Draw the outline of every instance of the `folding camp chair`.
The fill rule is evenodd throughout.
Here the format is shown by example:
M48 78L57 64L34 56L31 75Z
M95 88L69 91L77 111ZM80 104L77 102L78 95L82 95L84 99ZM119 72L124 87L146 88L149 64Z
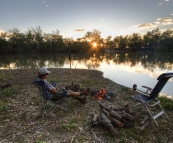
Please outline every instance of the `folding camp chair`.
M169 78L173 77L173 73L164 73L160 75L157 79L158 81L153 90L152 88L146 86L142 86L142 87L147 89L147 92L145 93L138 91L136 92L140 93L134 96L132 96L130 97L134 99L134 101L138 101L140 103L138 103L133 106L136 106L140 104L142 104L147 110L150 115L157 126L158 126L158 124L156 120L159 117L164 114L168 120L168 117L160 104L160 102L157 98L160 92L169 79ZM151 108L157 105L160 107L161 111L155 115L153 115L152 111L151 113Z
M65 111L69 111L68 110L65 100L65 97L63 97L56 101L51 101L47 99L46 90L44 81L40 80L41 79L36 79L35 81L38 86L40 94L40 99L42 106L44 110L44 115L45 113L46 117L49 117L51 113L53 113L56 108L59 108ZM64 93L62 92L58 93L61 95ZM51 85L56 86L55 82L54 84Z

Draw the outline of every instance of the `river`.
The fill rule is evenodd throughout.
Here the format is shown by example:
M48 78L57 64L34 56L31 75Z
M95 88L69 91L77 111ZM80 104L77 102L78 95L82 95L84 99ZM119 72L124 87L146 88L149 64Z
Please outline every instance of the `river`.
M114 53L90 54L84 53L86 54L71 54L71 69L92 69L99 70L103 72L105 78L108 78L117 83L125 86L131 88L133 84L137 84L138 89L143 90L142 85L148 86L152 88L156 85L158 76L163 73L169 72L173 72L173 54L161 54L127 53ZM44 66L48 68L70 68L69 54L28 54L24 55L0 55L0 69L17 69L38 68ZM162 90L163 95L169 95L173 96L173 78L171 78L166 84ZM71 73L74 74L76 73Z

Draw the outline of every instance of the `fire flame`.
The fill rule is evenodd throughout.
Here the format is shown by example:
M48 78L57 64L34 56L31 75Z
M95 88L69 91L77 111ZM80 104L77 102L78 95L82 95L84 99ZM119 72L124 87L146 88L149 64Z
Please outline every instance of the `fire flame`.
M92 97L95 98L99 100L102 100L104 98L106 91L106 89L100 89L98 93L97 91L97 94Z

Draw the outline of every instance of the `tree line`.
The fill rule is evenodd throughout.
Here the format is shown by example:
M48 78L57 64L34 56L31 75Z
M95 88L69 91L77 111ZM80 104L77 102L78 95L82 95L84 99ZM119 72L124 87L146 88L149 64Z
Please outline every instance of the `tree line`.
M50 53L73 52L80 52L93 51L97 50L98 51L102 51L106 49L111 49L121 51L135 52L140 51L146 51L148 50L154 52L173 52L173 30L167 30L162 32L157 28L151 31L148 31L146 34L142 35L139 33L134 33L130 35L122 36L123 35L113 37L109 36L105 39L101 37L101 32L95 29L91 31L86 32L83 37L79 38L75 40L72 38L65 38L61 35L59 30L52 31L52 33L44 33L40 26L36 26L38 27L28 29L26 32L22 33L19 29L15 28L12 29L7 32L0 32L0 53L6 54L17 53ZM96 43L97 48L93 48L93 43Z

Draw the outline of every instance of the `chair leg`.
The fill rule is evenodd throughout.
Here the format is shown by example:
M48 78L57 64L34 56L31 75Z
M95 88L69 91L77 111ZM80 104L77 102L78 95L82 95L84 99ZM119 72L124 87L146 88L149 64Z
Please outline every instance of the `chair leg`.
M154 119L152 114L150 110L147 106L145 103L144 106L147 110L153 120L158 127L158 124L156 120Z
M160 104L158 104L161 109L164 113L167 119L169 119L166 113Z

